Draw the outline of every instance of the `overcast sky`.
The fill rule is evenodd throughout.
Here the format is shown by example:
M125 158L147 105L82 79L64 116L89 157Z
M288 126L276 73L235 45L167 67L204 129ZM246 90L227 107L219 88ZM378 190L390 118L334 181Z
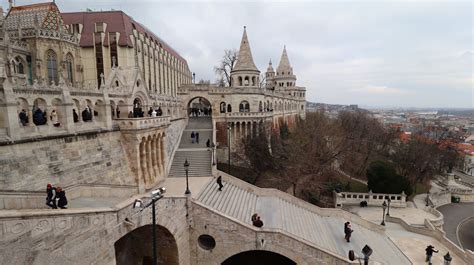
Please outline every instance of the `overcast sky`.
M225 49L238 49L244 24L246 27L255 62L260 71L265 72L271 57L274 67L278 65L283 47L286 45L290 61L297 76L297 84L306 87L308 101L338 104L358 104L364 106L439 107L455 107L474 108L473 67L474 50L473 43L473 3L469 1L314 1L180 1L125 0L56 0L62 12L83 11L87 8L94 10L123 10L139 22L145 25L173 47L187 60L191 70L196 73L196 79L216 80L213 68L219 61ZM16 0L17 5L36 3L30 0ZM1 0L5 10L8 5L8 0Z

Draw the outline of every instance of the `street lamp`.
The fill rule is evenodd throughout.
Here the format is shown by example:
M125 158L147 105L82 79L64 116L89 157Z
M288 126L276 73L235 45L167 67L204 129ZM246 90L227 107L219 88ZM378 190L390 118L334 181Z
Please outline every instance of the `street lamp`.
M389 196L387 200L388 203L387 214L385 215L390 216L390 212L389 214L391 200Z
M444 265L450 265L451 261L452 261L452 257L450 256L449 251L444 257Z
M155 202L159 200L163 197L166 192L166 188L162 187L159 188L151 192L151 202L145 205L142 200L139 199L135 200L134 205L133 203L133 208L140 208L140 212L149 207L150 206L152 206L152 226L153 224L152 230L153 246L152 244L153 250L152 248L153 256L153 263L154 265L158 265L158 262L156 248L156 217L155 206Z
M184 165L185 172L186 176L186 188L185 195L190 195L191 193L191 192L189 188L188 175L190 163L189 163L186 158Z
M429 206L429 199L430 191L427 192L426 200L425 198L426 202L425 206Z
M383 218L381 224L381 225L385 226L385 211L387 207L387 204L385 200L384 201L382 205L383 211Z
M227 172L230 176L231 174L231 141L230 143L231 137L231 129L230 122L227 126L228 134L228 172Z

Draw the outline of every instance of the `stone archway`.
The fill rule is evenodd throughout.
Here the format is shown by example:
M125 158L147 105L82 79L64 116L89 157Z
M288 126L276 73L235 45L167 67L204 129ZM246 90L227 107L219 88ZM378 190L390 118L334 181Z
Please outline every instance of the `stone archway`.
M212 116L212 107L213 107L210 101L204 97L198 96L189 100L187 106L187 113L188 117L201 117Z
M116 262L117 265L127 265L131 264L136 265L149 265L153 264L152 241L152 225L147 225L138 228L128 233L114 243ZM156 225L157 250L158 264L161 265L179 265L179 259L177 243L174 237L168 229L163 226Z
M296 263L287 257L277 253L269 251L257 250L253 250L251 251L247 251L236 254L226 259L221 265L240 265L238 264L255 265L296 265Z

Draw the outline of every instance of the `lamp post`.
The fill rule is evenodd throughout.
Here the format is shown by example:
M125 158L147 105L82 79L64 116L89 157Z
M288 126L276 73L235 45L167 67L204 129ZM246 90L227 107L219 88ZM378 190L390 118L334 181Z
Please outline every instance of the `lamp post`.
M430 193L428 190L427 194L426 199L425 198L426 202L425 206L429 206L429 197Z
M384 201L382 205L383 211L383 218L381 224L381 225L385 226L385 211L387 207L387 204L385 200Z
M387 214L385 215L390 216L390 212L389 214L391 200L389 196L387 199L388 204L387 213Z
M451 261L452 261L452 257L450 256L449 251L444 257L444 265L450 265Z
M230 124L227 125L228 135L228 172L227 172L230 176L231 174L231 141L230 143L231 137L231 128Z
M190 163L189 163L186 158L184 165L185 172L186 176L186 188L185 195L190 195L191 193L190 189L189 188L188 174L189 170Z
M156 249L156 216L155 203L163 197L166 192L166 188L162 187L161 187L156 190L151 191L151 200L148 204L144 205L142 200L139 199L135 200L134 205L133 203L133 208L140 208L140 212L149 207L150 206L152 206L152 237L153 241L152 243L153 261L153 265L158 265L158 261Z

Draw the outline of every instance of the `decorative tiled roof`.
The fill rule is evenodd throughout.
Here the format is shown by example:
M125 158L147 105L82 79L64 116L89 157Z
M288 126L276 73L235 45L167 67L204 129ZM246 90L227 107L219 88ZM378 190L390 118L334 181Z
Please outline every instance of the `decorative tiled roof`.
M9 11L5 20L6 30L13 30L29 28L38 28L50 30L58 30L62 27L64 27L64 24L58 8L54 2L50 2L46 3L42 3L29 5L17 6L13 6Z
M80 43L81 47L94 47L93 36L95 29L95 23L106 23L107 25L105 32L106 33L120 32L120 37L118 41L118 46L124 46L133 47L133 43L130 37L133 33L134 28L139 32L147 36L156 43L168 52L182 61L186 64L186 60L182 57L164 41L158 37L152 32L129 16L121 11L99 11L95 12L84 12L62 13L61 14L66 25L78 24L82 24L83 26ZM106 38L108 37L107 33Z

